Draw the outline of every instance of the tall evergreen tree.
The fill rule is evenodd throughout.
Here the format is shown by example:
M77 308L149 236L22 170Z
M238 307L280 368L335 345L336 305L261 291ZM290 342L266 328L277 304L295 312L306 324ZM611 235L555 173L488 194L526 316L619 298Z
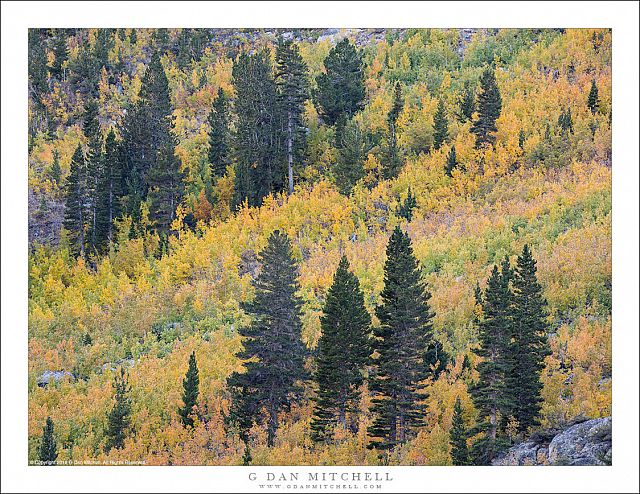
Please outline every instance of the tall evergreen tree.
M199 374L196 360L195 351L190 355L187 373L183 381L183 406L178 411L182 424L186 427L193 427L194 421L191 415L193 412L193 407L196 405L199 391Z
M461 123L464 123L472 120L475 109L475 94L473 88L467 86L461 101L460 102L460 108L458 117Z
M455 146L452 146L447 156L447 159L445 167L445 172L448 177L452 177L453 170L459 165L457 159Z
M224 175L227 167L230 163L230 147L231 143L230 124L230 116L229 99L221 87L219 89L217 95L213 102L211 111L208 118L210 128L208 136L209 145L208 156L211 172L211 178L216 179Z
M97 207L99 192L99 187L103 169L102 135L98 118L98 104L96 100L92 98L86 102L83 118L83 132L87 140L87 150L85 157L87 175L86 186L87 190L88 226L88 237L87 242L89 251L95 254L97 246L97 233L96 229L97 213Z
M536 278L536 263L531 254L529 247L525 245L521 254L518 258L513 277L512 335L511 354L512 368L509 374L508 386L514 400L513 415L518 423L520 432L526 432L528 428L538 426L542 400L541 392L543 386L540 380L541 373L545 366L544 359L550 352L546 334L548 330L546 304L541 287Z
M47 55L45 49L45 45L41 29L30 28L28 31L28 72L30 87L34 95L34 99L40 107L42 105L40 98L48 89Z
M343 132L340 133L341 141L337 150L337 159L333 171L338 189L343 195L349 195L357 182L365 176L364 166L365 154L365 147L364 138L358 125L355 121L351 121L346 124Z
M120 373L115 373L113 385L115 396L115 403L112 409L107 416L108 422L108 427L106 432L107 442L105 448L107 452L113 448L118 449L122 449L130 426L131 404L130 393L131 389L124 368L120 367Z
M311 425L312 437L316 442L331 439L331 428L337 424L343 428L347 427L347 414L356 412L360 394L359 389L364 381L364 368L371 354L369 338L371 319L364 305L364 296L357 278L349 269L348 259L344 255L340 261L331 286L328 291L321 321L322 334L318 343L317 371L314 377L318 387L314 413Z
M394 98L392 107L387 117L388 130L387 137L387 145L385 150L385 154L383 166L383 175L385 179L395 178L398 174L402 166L402 161L399 148L397 142L397 121L404 105L404 101L402 93L402 88L399 82L396 82L394 89Z
M238 331L243 338L244 349L237 356L243 360L254 359L245 363L245 373L232 373L227 382L233 396L230 421L237 424L245 442L247 432L253 423L266 421L268 446L273 446L278 426L278 414L289 409L292 403L298 400L302 390L299 383L307 377L303 365L307 351L301 339L301 301L296 293L299 289L296 265L292 257L290 238L276 230L270 236L266 247L259 256L261 271L254 282L255 296L251 303L244 305L245 311L253 317L253 323L247 328ZM266 409L266 417L261 416L261 409Z
M483 359L477 366L479 380L470 389L479 420L475 429L483 435L473 445L472 452L475 464L490 464L495 455L508 444L500 426L513 408L512 398L507 389L507 374L510 370L510 339L511 335L510 316L510 303L511 295L509 285L511 276L510 269L504 265L501 272L495 265L482 298L482 318L479 324L479 333L480 347L473 351Z
M417 200L415 196L412 192L410 186L408 190L407 196L403 202L399 207L397 211L398 216L404 218L409 222L411 222L413 214L413 210L417 207Z
M109 244L113 241L114 231L114 220L119 217L121 212L120 201L123 195L122 182L123 181L122 162L120 151L120 146L116 139L114 131L112 127L106 137L102 163L102 174L98 190L98 197L96 209L96 242L99 252L105 252L108 248Z
M317 90L313 97L319 114L328 125L335 125L341 116L348 120L364 107L365 89L362 55L348 39L344 38L331 49L324 61L325 71L317 76L316 80Z
M86 167L84 157L81 146L79 144L73 155L70 168L70 173L66 180L65 189L65 209L63 225L69 233L70 244L74 255L85 256L85 229L87 225L87 203L86 180Z
M284 188L286 171L283 165L282 128L282 120L277 98L277 92L270 60L270 51L266 49L250 55L242 52L233 67L232 78L236 91L235 107L237 118L236 131L234 137L234 150L236 161L236 174L234 200L236 207L246 200L250 206L257 206L261 204L264 197L273 192L281 192Z
M50 417L47 417L46 424L43 429L43 435L39 451L38 459L44 465L54 465L58 455L57 451L57 447L54 435L54 424Z
M568 132L573 134L573 124L571 112L571 108L569 106L566 111L562 111L558 119L558 125L564 133Z
M430 295L422 283L418 261L414 257L409 236L397 226L389 241L386 252L384 288L381 294L382 302L375 310L381 325L374 329L373 347L378 356L372 360L372 371L370 382L374 420L368 431L372 440L369 446L384 450L390 449L410 438L414 428L422 423L423 395L419 393L423 381L427 376L425 355L432 342L432 313L428 304Z
M594 116L599 107L599 102L600 102L598 93L598 89L595 80L593 80L588 97L587 101L587 105L591 112Z
M159 148L157 158L147 174L147 183L149 188L148 195L150 206L149 217L160 236L165 237L171 230L172 223L176 216L176 210L183 197L184 191L184 175L181 169L179 160L175 154L175 142L168 142Z
M64 80L64 72L63 65L68 56L67 45L67 37L64 29L56 29L55 36L53 40L53 51L54 59L50 67L50 74L60 80Z
M49 171L49 176L51 180L52 180L59 186L61 182L61 170L59 158L59 154L58 150L53 150L53 161Z
M495 140L494 134L497 130L496 121L500 115L502 107L502 101L499 89L495 78L495 74L492 68L488 67L483 73L480 79L480 91L477 97L477 109L478 115L472 126L472 131L476 136L476 148L486 143L492 144Z
M467 444L467 439L468 433L465 427L461 402L459 396L455 402L452 424L449 435L449 440L451 447L451 458L454 466L464 466L470 464L469 452Z
M434 117L434 130L433 134L434 138L434 149L439 150L442 145L447 141L448 137L448 121L446 115L446 109L444 104L444 100L440 99L436 113Z
M304 135L304 125L302 119L304 104L308 97L307 67L301 56L297 45L290 41L280 40L276 52L276 65L275 78L278 89L278 97L284 121L285 147L288 169L288 192L292 195L294 186L294 161L300 162L303 153Z

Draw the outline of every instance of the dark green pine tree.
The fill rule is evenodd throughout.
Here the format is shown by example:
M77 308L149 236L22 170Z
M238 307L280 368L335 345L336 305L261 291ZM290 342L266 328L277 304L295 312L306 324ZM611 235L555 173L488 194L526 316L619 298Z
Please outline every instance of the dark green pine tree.
M542 400L541 393L543 386L540 380L541 373L545 366L544 359L550 352L547 336L548 331L546 302L536 276L536 263L531 254L529 247L525 245L521 254L518 258L513 277L512 342L511 348L513 365L510 373L508 385L514 400L513 416L519 423L519 432L526 432L529 428L538 426Z
M362 55L348 39L344 38L331 49L324 61L325 71L316 77L317 90L314 94L314 101L319 114L327 125L335 125L341 116L348 120L357 112L364 108L365 91Z
M132 28L130 32L129 39L130 44L133 46L135 46L137 42L137 30L136 28Z
M147 173L148 197L150 206L149 211L149 217L157 233L165 239L171 231L172 222L176 217L176 210L184 195L184 175L178 158L175 154L175 139L174 142L168 142L160 147L154 164Z
M213 102L211 111L208 118L208 122L210 127L208 138L209 145L208 156L212 179L216 179L223 176L226 172L226 168L230 163L230 148L231 144L229 99L221 87L219 89L217 95Z
M59 186L61 182L61 173L62 175L59 158L59 153L57 149L53 151L53 161L50 168L49 173L49 178L53 181Z
M448 177L452 177L453 170L459 165L457 159L455 146L452 146L447 156L447 159L445 167L445 172Z
M311 434L314 441L324 441L331 440L333 427L338 426L347 429L347 413L355 414L360 396L359 388L364 383L364 370L371 354L369 338L371 318L364 305L364 296L357 278L349 269L347 258L342 256L327 295L321 320L322 334L318 343L317 371L314 377L317 384L314 415L311 424ZM352 415L351 425L356 423Z
M278 90L278 98L281 111L283 115L284 143L288 169L288 192L292 195L294 188L294 163L300 164L304 153L304 146L305 128L302 117L305 102L308 98L308 69L299 52L298 46L292 42L280 40L276 52L276 64L275 79Z
M434 128L433 132L434 144L434 149L439 150L443 144L447 142L448 136L448 121L446 115L446 110L444 102L442 99L440 99L436 113L434 117Z
M445 351L441 342L435 339L430 342L424 360L427 376L432 378L433 382L437 380L441 374L445 371L450 359L449 355Z
M242 458L243 466L247 466L250 465L253 459L251 455L250 449L248 445L249 444L245 444L245 448L244 453Z
M404 218L409 222L411 222L413 215L413 211L417 206L417 200L415 196L412 192L410 186L408 190L407 196L403 202L399 207L397 211L398 216Z
M54 59L50 67L50 71L51 75L59 80L64 80L64 74L63 63L68 59L67 37L64 29L56 29L52 47Z
M87 224L87 204L86 181L86 166L84 157L81 146L79 144L73 155L70 167L70 173L66 179L65 190L65 209L63 225L69 233L69 239L72 252L74 255L85 256L85 231Z
M244 337L243 342L244 349L238 354L239 359L245 360L245 372L232 374L226 382L233 395L229 421L236 424L245 443L248 430L254 422L262 423L266 421L268 446L273 446L278 426L278 413L289 410L293 402L299 400L302 392L300 382L307 377L303 362L308 352L301 339L301 300L296 293L299 289L297 267L293 259L289 237L275 230L270 236L266 247L259 256L261 271L254 281L255 295L253 302L242 306L253 318L253 323L247 328L240 329L239 334ZM266 410L266 417L261 416L262 409Z
M352 120L347 123L340 135L341 140L337 150L337 158L336 163L333 168L333 172L338 190L345 195L349 195L357 182L365 176L364 166L365 154L365 144L363 135L357 123Z
M186 427L193 427L194 421L192 416L194 406L196 405L199 391L199 374L196 360L195 351L190 355L187 373L183 381L183 394L182 398L183 402L183 406L178 411L182 424Z
M507 374L511 368L509 350L511 333L510 320L510 303L511 295L509 286L510 270L500 272L495 265L482 298L482 318L479 324L479 335L480 347L472 351L483 359L477 366L479 380L470 387L471 395L478 413L478 420L475 431L482 435L472 446L472 456L476 465L489 465L496 454L504 448L508 442L503 433L502 426L505 419L513 409L512 399L507 389Z
M124 441L127 435L130 425L131 405L130 393L131 389L124 368L121 367L119 375L116 371L113 384L115 395L115 403L112 409L107 416L108 421L106 435L107 440L105 449L108 453L112 448L121 449L124 447Z
M458 116L460 122L464 123L472 120L475 109L475 94L473 89L469 86L466 86L464 94L460 102L460 108Z
M78 52L76 57L69 60L68 69L68 79L74 92L77 91L82 95L89 98L98 98L98 84L100 79L101 69L100 61L96 57L95 51L91 46L88 38L84 38L79 40Z
M587 101L587 105L591 112L594 116L599 107L599 100L598 89L595 80L593 80Z
M90 253L95 253L97 250L97 208L100 182L103 172L103 164L102 135L98 118L98 104L96 100L92 98L86 102L83 118L83 132L87 140L87 150L85 157L87 176L86 184L88 216L87 220L88 224L88 232L87 245Z
M237 116L236 129L234 136L234 150L236 165L236 175L234 197L234 205L239 206L246 200L249 206L259 206L268 194L284 190L286 173L283 156L283 147L282 116L278 102L276 86L272 71L270 50L265 49L250 55L243 52L237 59L232 72L232 80L236 90L235 111Z
M109 244L113 241L114 233L114 220L120 216L121 212L120 202L123 195L123 176L120 145L116 140L115 132L112 127L106 137L102 163L102 174L98 190L98 200L96 210L96 244L99 252L103 253L108 250Z
M449 435L449 441L451 448L451 457L453 465L460 466L470 465L469 448L468 450L467 441L468 433L464 423L463 412L460 398L458 397L455 404L452 425Z
M46 423L43 429L43 435L39 451L38 459L44 465L54 465L58 455L57 451L57 447L54 435L54 425L51 418L47 416Z
M48 89L47 55L45 49L45 44L42 29L30 28L28 31L28 73L31 91L33 92L35 102L40 106L42 106L40 98Z
M574 132L573 128L573 124L571 112L571 108L569 106L566 111L562 111L558 119L558 127L560 127L561 131L566 134L568 132L572 134Z
M477 97L477 109L478 115L472 126L472 131L476 136L476 147L480 147L486 143L492 144L495 140L494 134L497 130L496 121L500 115L502 107L502 100L493 69L488 67L483 73L480 79L480 92Z
M402 93L402 88L400 83L396 82L394 89L394 98L392 107L387 117L388 128L387 135L387 144L385 149L385 153L383 165L383 177L386 179L396 178L402 166L402 160L397 142L397 120L404 106L404 101Z
M414 429L422 423L424 395L420 394L424 379L428 377L425 362L425 355L432 343L432 314L428 302L430 295L422 283L418 261L414 257L409 236L397 226L389 241L386 252L384 288L381 294L382 304L375 309L381 325L374 329L373 347L377 355L372 360L372 371L368 382L373 403L371 411L375 419L367 431L372 440L368 447L387 450L409 439L413 434Z

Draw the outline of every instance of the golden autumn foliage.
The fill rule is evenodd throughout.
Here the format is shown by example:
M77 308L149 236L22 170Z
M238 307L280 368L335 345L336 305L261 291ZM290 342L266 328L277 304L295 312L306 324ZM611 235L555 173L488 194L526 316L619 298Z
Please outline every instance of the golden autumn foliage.
M225 378L240 368L238 328L249 322L240 305L253 297L251 280L259 268L256 256L276 228L289 235L300 271L304 343L314 348L320 335L319 315L341 254L345 254L364 291L366 305L372 315L382 289L385 249L389 234L398 223L408 231L432 297L435 336L453 358L446 371L426 388L426 425L415 438L392 453L390 463L408 465L449 465L449 434L456 397L461 399L466 423L471 425L476 415L467 387L474 374L462 369L462 360L476 343L474 288L486 280L493 264L506 256L513 258L529 243L538 264L538 277L549 305L549 337L552 349L543 376L543 426L558 426L579 415L595 417L611 415L611 36L609 30L569 29L563 32L476 32L459 61L457 30L412 30L391 44L389 39L365 46L367 105L356 119L370 135L384 133L394 80L402 81L405 104L398 120L398 141L406 164L396 180L381 181L382 150L373 146L364 165L366 177L347 198L337 191L330 171L335 159L332 130L321 123L311 102L306 106L308 160L293 195L277 194L267 197L261 207L230 210L234 177L232 167L205 192L208 176L206 116L219 87L233 95L231 80L232 57L216 42L184 69L178 68L173 54L162 57L171 90L179 157L187 174L187 195L178 216L193 213L198 223L195 229L180 227L165 256L157 256L158 237L129 238L130 217L118 221L116 239L108 255L93 262L73 259L66 247L35 246L29 258L29 455L35 458L45 417L54 418L60 459L122 459L157 464L241 465L244 446L235 431L225 429L224 418L230 406ZM311 387L306 400L283 417L274 448L266 448L266 432L257 426L251 433L251 453L254 465L378 465L377 453L367 449L368 395L364 390L359 433L340 432L334 444L315 446L309 438ZM76 119L80 111L54 86L45 103L61 118L54 138L34 137L29 156L29 185L35 190L60 194L46 175L56 149L65 178L75 146L85 138ZM494 61L503 104L494 148L477 150L469 122L461 123L455 116L466 83L477 83L483 64ZM125 104L135 99L144 67L143 48L152 43L149 30L139 30L136 45L120 37L110 56L140 67L123 76L118 90L103 73L99 87L101 118L118 123ZM131 427L124 449L104 453L107 412L113 405L112 374L120 364L128 368L133 407ZM178 415L182 383L190 352L196 351L200 375L200 392L194 429L182 428ZM327 40L300 42L300 51L314 78L332 44ZM440 97L447 103L450 142L433 152L433 117ZM411 223L397 215L397 208L410 187L418 202ZM48 370L65 370L77 377L38 387L38 376ZM571 106L574 134L561 134L556 125L561 110ZM598 83L601 105L594 116L585 103L592 79ZM447 178L443 170L452 145L462 167ZM527 137L521 148L517 139L521 129ZM553 134L544 136L549 123Z

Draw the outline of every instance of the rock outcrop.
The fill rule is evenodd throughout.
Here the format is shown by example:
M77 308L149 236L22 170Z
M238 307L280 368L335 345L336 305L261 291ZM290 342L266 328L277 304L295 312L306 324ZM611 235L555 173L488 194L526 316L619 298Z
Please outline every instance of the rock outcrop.
M542 431L535 434L527 441L518 444L510 448L494 460L492 464L500 466L533 465L565 465L569 466L590 465L604 465L611 464L611 436L612 420L610 416L605 418L595 419L575 423L562 431Z

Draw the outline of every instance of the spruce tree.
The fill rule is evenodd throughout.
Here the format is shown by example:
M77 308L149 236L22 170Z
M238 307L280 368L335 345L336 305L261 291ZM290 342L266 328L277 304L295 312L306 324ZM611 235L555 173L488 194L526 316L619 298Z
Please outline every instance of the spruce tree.
M63 225L69 233L70 246L74 255L85 256L85 229L87 225L87 204L86 181L86 167L84 157L81 146L79 144L73 155L70 168L70 173L66 179L65 190L65 209Z
M413 195L410 186L408 190L407 196L403 202L400 206L397 211L398 216L404 218L409 222L411 222L413 214L413 210L417 207L417 198Z
M92 98L86 102L83 118L83 132L87 140L87 150L85 157L87 174L86 185L88 216L87 220L88 224L88 236L87 240L88 248L91 253L95 253L97 248L97 233L96 229L97 213L97 207L100 181L103 171L102 135L98 118L98 104L96 100Z
M30 28L28 31L28 73L31 91L33 92L35 102L42 107L41 97L48 89L47 55L45 49L45 45L41 29Z
M317 371L314 377L318 388L315 403L314 416L311 423L312 438L316 441L331 440L331 428L336 425L347 429L347 414L356 412L360 394L359 389L364 381L364 369L371 353L369 338L371 319L364 305L364 296L357 278L349 269L347 258L342 256L327 295L321 320L322 334L318 343Z
M96 244L99 252L105 253L114 236L114 221L121 214L120 202L123 195L123 181L122 161L119 144L116 140L115 132L112 127L106 137L102 163L102 174L98 190L98 198L96 210Z
M56 29L55 36L53 42L53 51L54 59L50 67L50 71L51 75L59 80L63 80L64 72L63 65L68 56L67 47L67 38L64 29Z
M395 178L398 174L402 166L402 160L397 142L397 121L404 105L404 100L402 94L402 88L399 82L396 82L394 89L394 98L392 106L387 118L388 127L387 142L383 165L383 175L385 179Z
M247 466L250 465L253 459L251 455L250 449L248 445L248 444L245 443L245 448L244 453L242 459L243 463L243 466Z
M511 332L510 318L511 314L510 300L511 296L509 284L511 276L509 267L500 271L495 265L482 298L482 318L479 324L479 334L480 346L472 351L483 359L477 366L479 380L470 389L473 401L478 413L478 421L475 431L481 433L481 437L473 444L472 453L475 464L489 464L498 452L506 446L507 442L501 426L513 407L512 399L507 389L507 375L511 368L509 351Z
M267 246L259 255L261 270L254 282L255 296L252 302L243 305L244 310L254 319L250 327L239 329L239 333L243 338L243 350L236 356L245 361L245 372L232 374L226 382L232 393L232 403L229 421L236 424L245 443L248 430L254 422L262 423L266 421L268 446L273 446L278 426L278 413L289 410L293 402L299 400L302 390L300 382L307 377L303 364L307 351L301 339L301 301L297 293L299 289L297 267L292 257L290 238L276 230L269 237ZM266 409L266 417L261 416L261 409Z
M348 120L357 112L364 108L365 89L364 84L364 75L362 55L348 39L344 38L331 49L324 61L325 71L317 76L316 80L317 90L314 95L314 101L319 114L327 124L334 126L341 116Z
M593 80L587 101L587 105L591 112L594 116L599 107L599 102L598 89L595 80Z
M235 108L237 117L236 130L234 136L234 151L236 162L236 175L234 197L234 205L239 206L246 200L249 206L260 206L263 198L273 192L281 192L285 187L285 178L286 174L283 157L283 146L282 117L270 60L271 56L268 48L250 55L243 52L237 59L232 72L232 79L236 92Z
M365 144L361 130L356 122L350 121L345 125L344 129L340 134L341 141L337 150L337 159L333 171L338 189L343 195L349 195L358 181L364 177Z
M418 261L414 257L409 236L396 226L387 246L384 278L385 284L381 294L382 304L375 309L381 325L374 329L373 347L377 355L372 361L372 371L369 382L373 405L371 409L374 419L367 432L372 439L368 447L387 450L411 438L414 429L422 423L423 403L424 396L419 392L427 375L425 356L432 342L432 313L428 304L430 295L422 283Z
M224 175L227 167L230 163L230 147L231 143L230 124L230 116L229 99L221 87L219 89L217 95L213 102L211 111L208 118L208 122L210 127L208 138L209 145L208 156L212 179L216 179Z
M106 433L107 440L105 449L108 453L112 448L121 449L124 447L124 441L128 432L130 424L131 406L130 393L131 389L128 383L128 378L125 371L121 366L119 375L116 371L114 378L113 386L115 394L115 403L112 409L107 416L108 426Z
M294 184L294 162L300 163L304 152L304 124L302 119L304 104L308 97L307 67L301 56L297 45L290 41L279 40L276 52L276 65L275 78L278 91L278 99L283 116L285 148L288 168L288 192L292 195Z
M476 147L480 147L486 143L492 144L495 140L494 134L497 130L496 121L500 115L502 107L502 101L495 77L493 69L488 67L483 73L480 79L480 91L477 97L477 109L478 115L472 126L472 131L476 136Z
M49 178L53 181L59 186L61 182L61 170L59 158L59 153L57 149L53 151L53 161L49 171Z
M150 207L149 212L149 217L156 231L164 238L170 233L173 220L176 216L176 210L183 197L184 191L183 174L179 160L175 154L175 143L169 142L159 148L157 159L147 174L147 183L149 188L148 195Z
M433 134L434 138L434 149L439 150L443 144L447 141L448 137L448 121L446 115L446 111L444 101L440 99L436 113L434 117L434 130Z
M460 109L458 117L461 123L464 123L472 120L475 109L475 94L473 89L469 86L466 86L464 94L460 103Z
M566 111L562 111L558 119L558 126L564 133L568 132L573 134L573 124L571 112L571 108L569 106Z
M544 359L550 352L547 337L548 328L546 302L536 276L536 263L531 254L529 247L525 245L521 254L518 258L513 277L512 342L511 348L513 366L510 373L508 385L514 400L513 416L518 422L520 432L526 432L528 428L535 427L540 423L539 419L542 401L541 393L543 386L540 380L541 373L545 366Z
M452 177L453 170L459 165L457 159L455 146L452 146L447 156L447 159L445 167L445 172L448 177Z
M49 415L46 420L46 424L43 429L43 434L38 457L39 461L44 465L54 465L58 455L57 451L57 447L54 435L54 425Z
M460 466L470 465L469 451L467 444L467 438L468 434L464 423L463 412L460 398L458 397L455 404L452 425L449 435L449 441L451 448L451 457L453 465Z
M191 353L189 360L188 370L183 381L183 406L178 411L182 424L186 427L193 427L194 421L191 415L193 412L193 407L196 405L199 391L199 374L196 360L195 351Z

